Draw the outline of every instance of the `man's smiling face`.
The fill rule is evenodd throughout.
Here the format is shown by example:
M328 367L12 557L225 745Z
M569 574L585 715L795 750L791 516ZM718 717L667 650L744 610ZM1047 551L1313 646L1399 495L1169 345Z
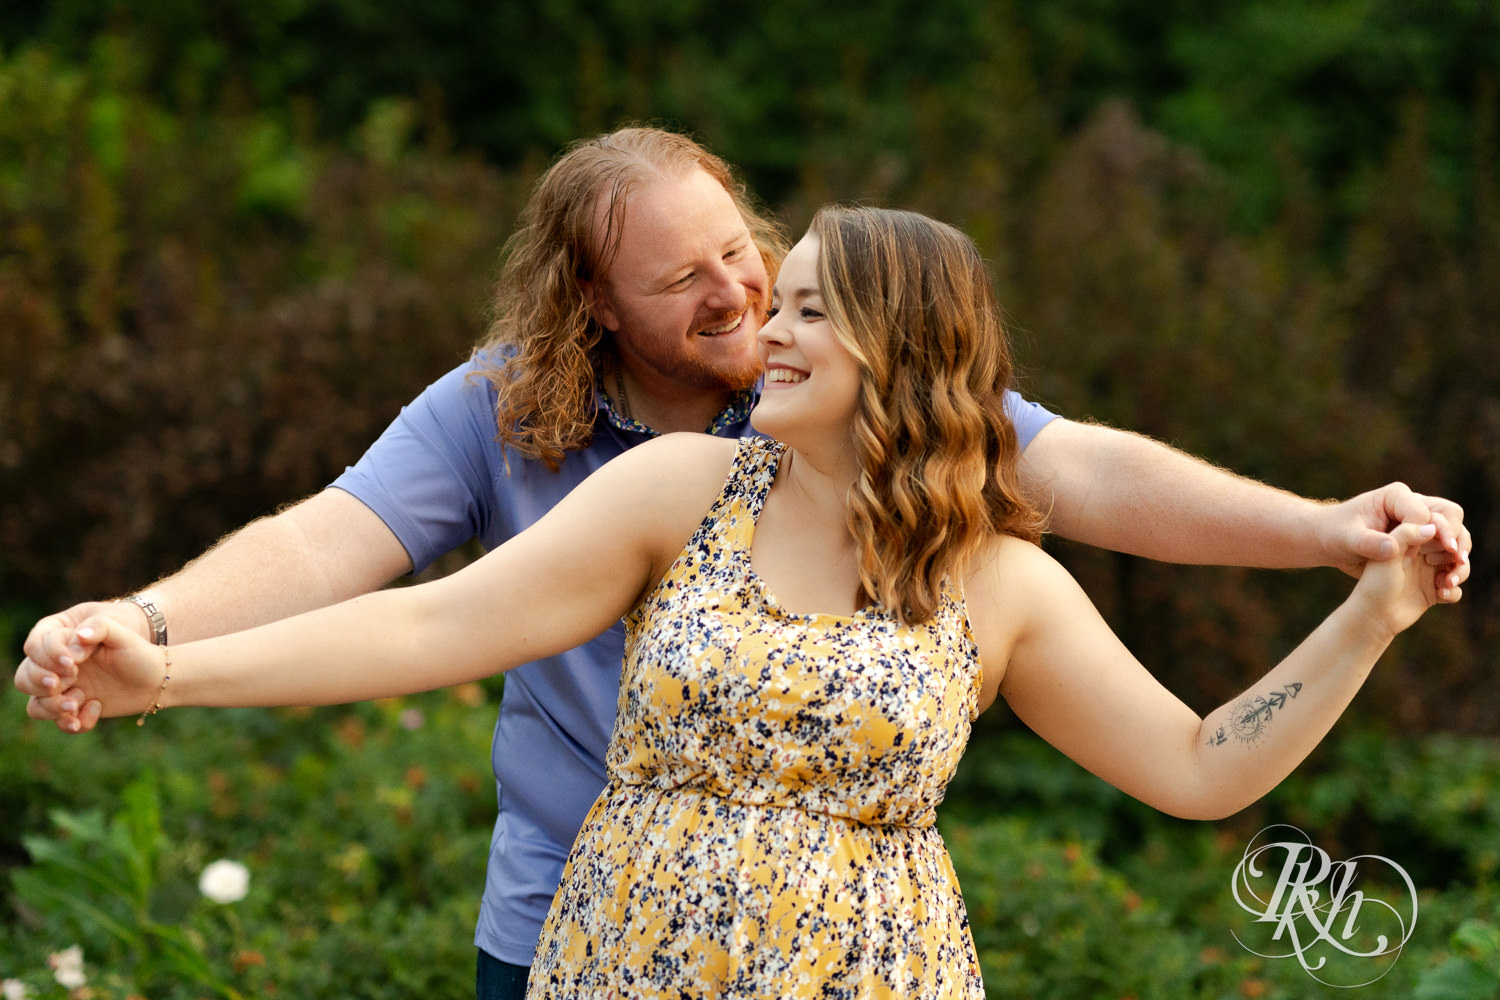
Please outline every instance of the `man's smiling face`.
M635 378L662 377L683 388L722 392L751 387L761 371L755 336L763 321L769 283L761 255L728 191L706 172L694 169L685 174L654 179L630 191L623 214L618 250L595 294L594 314L613 334L621 359Z

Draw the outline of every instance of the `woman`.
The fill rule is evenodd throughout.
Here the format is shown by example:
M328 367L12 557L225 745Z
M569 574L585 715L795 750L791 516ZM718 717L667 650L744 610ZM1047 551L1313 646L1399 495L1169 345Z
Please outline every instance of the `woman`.
M1391 638L1435 603L1437 575L1417 552L1432 526L1397 526L1395 559L1368 565L1349 599L1272 673L1203 720L1157 683L1116 640L1072 579L1036 545L1039 517L1015 487L1016 441L1000 404L1011 366L985 269L972 243L954 229L914 214L861 208L826 208L784 261L760 344L767 375L754 425L776 441L674 435L633 450L597 472L536 526L459 573L427 585L379 593L248 632L161 650L100 620L76 632L76 704L97 697L111 716L181 705L323 704L399 694L471 680L579 643L625 615L629 635L607 787L580 833L542 938L529 986L531 996L981 996L983 988L962 902L933 818L976 715L1001 696L1029 726L1095 773L1161 810L1189 818L1228 816L1263 795L1303 759L1342 712ZM30 694L54 694L64 682L30 669L16 684Z

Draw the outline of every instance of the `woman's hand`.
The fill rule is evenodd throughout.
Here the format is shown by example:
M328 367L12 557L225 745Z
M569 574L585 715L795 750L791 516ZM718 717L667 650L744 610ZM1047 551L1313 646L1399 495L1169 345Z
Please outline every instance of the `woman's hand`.
M95 615L67 635L65 649L57 658L58 671L51 670L27 659L17 668L15 688L30 696L26 710L31 718L54 721L65 732L76 733L91 727L98 718L143 713L155 703L166 675L166 651L105 615Z
M1395 544L1395 555L1386 559L1371 559L1366 563L1350 601L1377 622L1393 636L1414 624L1435 602L1456 603L1463 594L1458 586L1439 587L1451 582L1434 573L1424 549L1437 533L1435 524L1402 523L1388 533Z

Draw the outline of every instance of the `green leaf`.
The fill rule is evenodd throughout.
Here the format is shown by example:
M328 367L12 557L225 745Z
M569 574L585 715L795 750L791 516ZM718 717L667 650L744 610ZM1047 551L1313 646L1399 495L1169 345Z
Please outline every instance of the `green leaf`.
M127 785L121 794L126 807L116 816L116 823L123 825L131 849L124 855L134 882L134 899L138 907L143 908L147 905L154 880L156 863L164 837L162 829L158 792L154 773L148 771L139 778Z
M1423 973L1413 994L1414 1000L1493 1000L1500 991L1500 975L1482 968L1479 964L1469 959L1451 959L1436 968Z
M29 869L13 873L12 879L18 893L24 898L45 908L67 910L87 928L91 926L116 939L130 950L139 947L139 935L128 926L86 898L55 886L42 875Z
M71 842L36 836L22 837L23 844L37 866L57 868L92 886L105 895L129 897L129 885L99 867L97 862L81 857L76 845Z
M230 1000L238 1000L241 994L218 977L208 959L202 952L198 943L180 928L151 922L144 929L148 935L160 941L166 946L165 963L181 977L189 977L198 985L210 988Z
M1500 959L1500 928L1475 918L1471 918L1463 922L1455 932L1452 939L1455 948L1466 950L1480 961Z

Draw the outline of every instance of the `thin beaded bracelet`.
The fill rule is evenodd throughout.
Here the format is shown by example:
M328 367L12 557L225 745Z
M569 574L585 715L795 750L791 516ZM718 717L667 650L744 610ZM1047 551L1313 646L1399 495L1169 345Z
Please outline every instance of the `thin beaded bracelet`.
M169 648L165 645L161 645L164 656L164 676L153 703L137 720L137 726L143 726L148 717L160 711L162 695L170 678L171 662Z

